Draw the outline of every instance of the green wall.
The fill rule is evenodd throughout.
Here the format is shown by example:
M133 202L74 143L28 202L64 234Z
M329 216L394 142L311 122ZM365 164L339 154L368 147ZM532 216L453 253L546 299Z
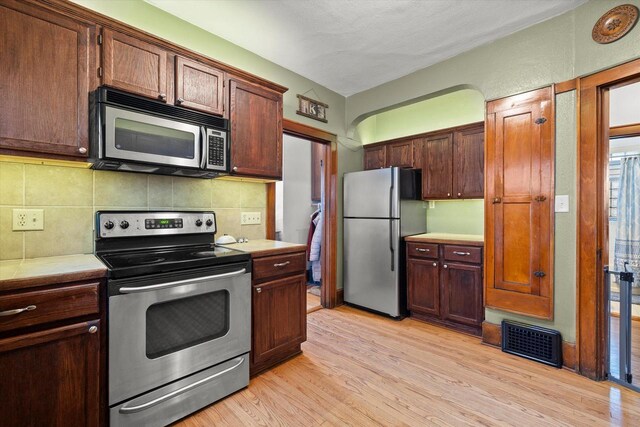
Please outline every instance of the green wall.
M508 96L594 72L640 57L640 26L637 26L620 41L605 45L596 44L591 38L592 27L601 15L622 2L607 0L593 0L569 12L406 76L349 97L346 102L346 120L349 132L354 134L359 123L372 115L459 87L471 87L479 90L487 100ZM575 342L576 321L575 298L576 245L575 240L576 218L576 100L575 92L556 96L556 194L567 194L570 198L570 212L555 214L555 308L553 321L542 321L494 310L486 310L486 320L497 324L504 318L511 318L558 329L566 341ZM640 6L640 0L630 0L624 2Z

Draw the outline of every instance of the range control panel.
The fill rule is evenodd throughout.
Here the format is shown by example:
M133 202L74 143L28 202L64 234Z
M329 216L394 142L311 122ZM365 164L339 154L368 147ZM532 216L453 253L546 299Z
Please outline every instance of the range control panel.
M206 138L207 142L206 147L207 164L206 168L209 169L225 171L227 170L227 133L211 129L207 129L206 134Z
M101 211L96 213L96 229L100 238L109 238L177 234L216 233L215 213L210 211L204 212L174 212L164 211L142 212L120 211Z

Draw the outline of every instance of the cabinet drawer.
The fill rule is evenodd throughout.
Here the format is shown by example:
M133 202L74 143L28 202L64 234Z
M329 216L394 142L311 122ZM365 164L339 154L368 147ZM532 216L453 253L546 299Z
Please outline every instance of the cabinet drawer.
M98 313L99 309L98 295L99 283L85 284L4 296L0 300L0 332L71 318Z
M444 256L445 260L450 261L459 261L478 264L482 262L482 249L478 247L461 246L449 245L444 245Z
M410 257L429 258L433 259L438 258L438 245L429 243L408 243L408 256Z
M253 260L253 280L258 280L273 277L292 274L305 271L306 267L306 252L296 253L258 258Z

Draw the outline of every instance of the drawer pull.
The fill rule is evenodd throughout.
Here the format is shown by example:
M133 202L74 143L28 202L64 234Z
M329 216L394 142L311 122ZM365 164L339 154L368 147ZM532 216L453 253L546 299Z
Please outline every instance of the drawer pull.
M428 249L420 248L416 248L416 251L421 252L430 252L430 250Z
M282 267L286 266L290 264L290 261L285 261L287 262L277 263L276 263L272 266L277 267Z
M17 315L18 314L27 311L32 311L36 309L36 305L30 305L28 306L23 308L11 310L4 311L0 312L0 317L5 316Z
M469 252L453 251L453 254L461 256L469 256L472 254Z
M98 329L97 326L91 326L88 331L88 332L92 334L96 333Z

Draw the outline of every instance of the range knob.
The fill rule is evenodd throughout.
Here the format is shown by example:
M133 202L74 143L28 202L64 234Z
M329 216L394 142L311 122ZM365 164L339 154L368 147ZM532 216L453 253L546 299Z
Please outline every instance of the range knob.
M115 224L111 221L110 220L106 222L105 221L104 227L105 229L110 230L114 228Z
M195 222L195 225L199 227L202 225L202 221L201 219L197 219Z
M206 221L206 225L210 227L211 226L213 225L213 220L211 219L207 219Z
M130 226L129 225L128 221L124 220L120 222L120 226L122 229L126 229Z

